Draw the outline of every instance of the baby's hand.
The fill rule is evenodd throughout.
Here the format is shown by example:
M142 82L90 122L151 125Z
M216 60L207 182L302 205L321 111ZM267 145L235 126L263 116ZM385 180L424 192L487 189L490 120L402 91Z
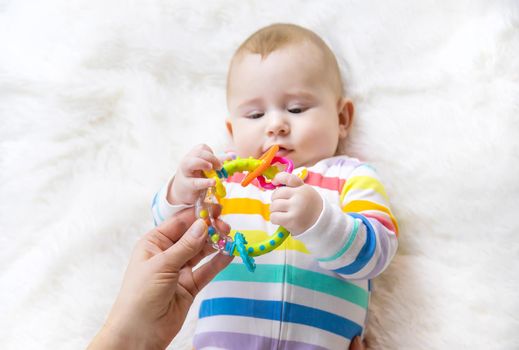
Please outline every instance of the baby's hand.
M177 172L168 191L167 198L168 202L172 204L194 204L202 191L210 187L215 185L215 180L204 177L203 172L213 169L218 170L222 167L221 161L215 156L211 148L204 143L193 148L181 161Z
M281 172L276 175L272 181L273 184L283 184L287 186L275 189L272 198L272 202L270 206L270 219L272 223L283 226L295 236L305 231L315 224L321 213L322 209L322 200L318 192L310 186L305 184L298 176L285 172Z

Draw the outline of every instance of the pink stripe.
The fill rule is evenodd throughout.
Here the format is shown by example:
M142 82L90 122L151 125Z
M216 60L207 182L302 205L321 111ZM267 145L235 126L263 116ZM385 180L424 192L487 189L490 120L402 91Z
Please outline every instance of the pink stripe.
M312 172L308 172L308 175L304 183L322 188L338 191L340 193L343 187L346 180L335 177L325 177L321 174Z
M377 220L378 221L385 227L391 231L396 233L395 227L390 219L391 218L386 217L382 215L376 214L372 212L362 212L363 215Z
M304 183L311 185L327 189L336 191L340 193L346 181L346 180L336 177L325 177L318 173L312 172L309 171ZM226 180L226 182L235 183L241 183L245 176L245 174L241 173L235 173L234 175ZM260 188L258 181L256 179L251 183L256 187Z

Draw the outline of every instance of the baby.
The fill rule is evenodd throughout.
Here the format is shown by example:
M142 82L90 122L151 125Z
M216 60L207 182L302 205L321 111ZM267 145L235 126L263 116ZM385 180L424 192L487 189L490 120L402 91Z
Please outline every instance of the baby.
M250 242L262 240L273 233L280 224L292 234L281 246L269 253L255 258L257 266L255 273L248 272L244 264L237 258L204 289L193 347L202 349L347 349L355 336L363 336L370 294L370 280L384 271L396 253L398 225L390 209L385 190L373 168L359 160L338 154L342 142L347 136L352 124L354 109L353 104L345 95L337 62L333 53L320 37L305 28L288 24L275 24L261 29L248 38L237 50L230 64L227 85L227 103L230 114L226 124L236 154L240 157L259 157L273 145L281 146L278 155L293 160L295 168L293 174L280 171L271 182L284 185L273 191L264 191L255 183L244 188L240 184L243 174L236 174L225 181L227 195L222 200L223 209L221 218L230 224L233 233L240 230ZM174 178L155 196L152 209L156 223L184 208L193 205L202 191L215 184L214 180L205 178L202 171L221 168L222 162L207 145L196 147L184 157ZM297 174L305 166L309 173L303 181Z

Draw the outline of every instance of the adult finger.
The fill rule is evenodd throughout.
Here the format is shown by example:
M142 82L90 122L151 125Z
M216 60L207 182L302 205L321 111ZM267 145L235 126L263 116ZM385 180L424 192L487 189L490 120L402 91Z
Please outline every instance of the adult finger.
M207 226L203 220L199 219L194 223L180 239L179 241L165 251L163 254L165 261L165 268L170 271L175 272L179 271L186 263L197 255L206 245Z
M198 264L202 259L209 255L214 254L216 250L213 246L213 242L208 242L204 248L193 258L189 261L189 265L194 266ZM228 235L230 231L230 226L222 220L217 219L215 220L218 231L224 235Z
M365 350L366 348L360 336L356 336L353 340L350 345L349 350Z
M198 290L196 292L200 291L204 287L222 270L232 261L234 257L225 255L221 253L217 254L207 262L195 270L193 272L193 279L196 286Z
M183 210L171 217L167 219L162 223L146 234L151 235L162 235L166 237L174 243L178 241L186 232L188 229L196 220L194 208L188 208Z
M215 220L216 225L216 229L220 232L227 235L230 231L231 228L229 224L222 220L218 219Z
M222 208L223 207L219 204L215 203L211 203L213 216L216 218L220 216Z
M208 243L206 243L200 252L197 254L187 262L184 266L185 267L189 267L193 268L197 266L202 261L208 257L208 256L213 255L218 252Z

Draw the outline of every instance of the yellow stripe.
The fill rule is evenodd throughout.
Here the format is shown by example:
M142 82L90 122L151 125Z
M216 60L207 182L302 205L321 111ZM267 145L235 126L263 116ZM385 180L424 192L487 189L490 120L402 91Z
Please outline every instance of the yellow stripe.
M354 212L359 213L363 211L370 210L376 210L381 211L387 214L390 218L394 225L397 232L398 232L398 224L395 218L387 207L370 201L364 200L355 200L347 203L342 209L345 212Z
M303 243L295 239L291 235L279 246L274 250L291 250L306 254L310 254L310 253ZM269 235L267 232L260 230L231 230L230 235L233 239L236 231L243 233L246 239L249 243L259 242L269 237Z
M348 179L343 188L341 192L340 201L343 202L344 198L349 191L353 189L373 190L378 193L382 196L389 202L388 197L382 184L375 178L368 176L355 176Z
M231 214L258 214L262 216L265 221L270 221L270 205L264 203L259 200L246 198L221 198L219 203L223 206L222 209L222 215Z

